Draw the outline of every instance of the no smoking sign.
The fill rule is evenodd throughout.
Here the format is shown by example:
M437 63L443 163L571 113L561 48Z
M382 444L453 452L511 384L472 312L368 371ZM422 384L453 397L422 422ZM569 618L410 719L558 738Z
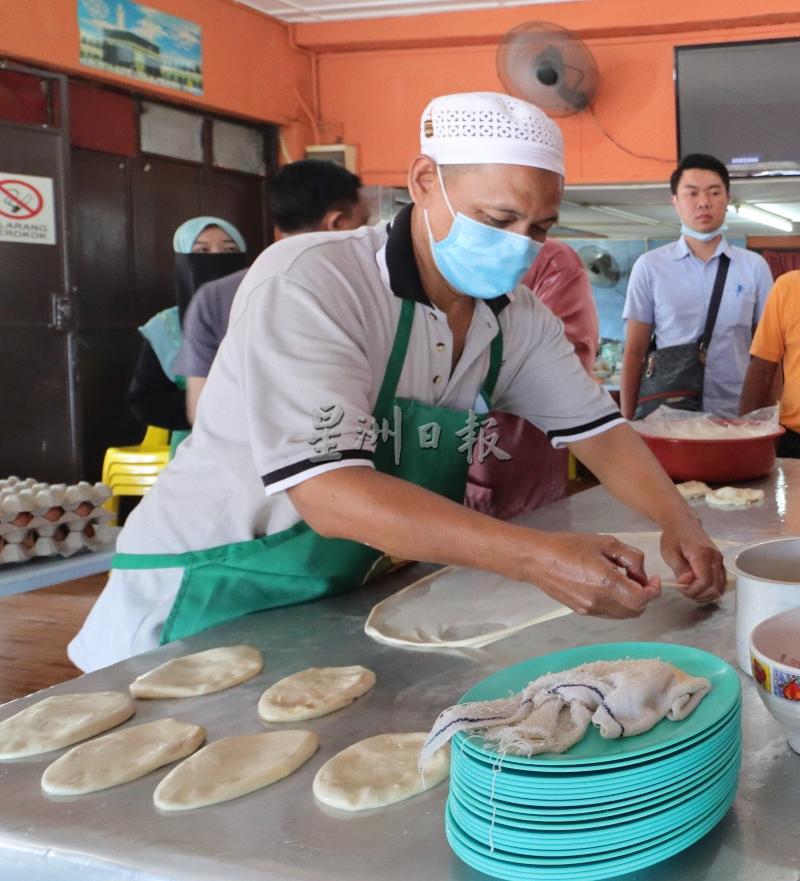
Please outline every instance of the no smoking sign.
M4 179L0 181L0 215L12 219L31 219L41 212L44 202L42 195L34 186L22 180Z
M20 244L56 244L56 239L53 182L51 178L0 172L0 241L12 242Z

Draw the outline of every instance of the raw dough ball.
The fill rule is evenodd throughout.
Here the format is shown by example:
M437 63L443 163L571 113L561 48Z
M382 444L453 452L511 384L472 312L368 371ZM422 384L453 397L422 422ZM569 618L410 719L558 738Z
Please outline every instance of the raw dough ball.
M298 672L278 681L264 692L258 704L259 717L268 722L278 722L304 720L326 715L347 706L374 686L376 678L373 672L361 666L347 666L343 667L311 668Z
M758 489L737 488L728 486L714 491L709 491L705 497L707 504L713 507L746 507L751 504L762 502L765 497L764 490Z
M80 795L110 788L143 776L155 769L190 755L204 742L206 733L203 727L167 718L109 734L73 748L50 765L43 774L41 784L45 792L52 795Z
M230 800L269 785L289 775L305 763L319 748L319 739L313 732L296 730L281 731L229 737L213 742L174 768L161 782L156 789L153 798L157 808L167 811L193 809Z
M707 493L711 491L710 487L700 481L693 480L677 484L676 488L685 499L695 499L704 498Z
M137 698L175 698L200 695L216 692L243 683L258 674L264 666L259 650L249 646L230 646L216 648L170 660L137 678L130 686L131 694Z
M0 761L35 755L63 748L110 729L130 718L135 712L135 705L128 695L117 692L98 692L60 695L49 697L21 711L0 723Z
M313 793L320 802L328 806L349 811L356 811L386 806L406 799L435 786L449 775L450 749L441 749L431 757L421 773L418 767L421 749L426 737L425 733L378 734L357 743L334 756L319 769L313 783Z

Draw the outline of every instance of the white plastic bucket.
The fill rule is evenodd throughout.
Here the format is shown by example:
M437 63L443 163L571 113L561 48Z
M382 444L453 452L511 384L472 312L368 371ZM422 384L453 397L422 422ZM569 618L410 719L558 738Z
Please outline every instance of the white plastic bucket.
M751 676L749 650L749 642L752 631L760 622L781 612L800 607L800 536L758 542L740 549L729 568L736 578L736 650L738 663L744 672Z

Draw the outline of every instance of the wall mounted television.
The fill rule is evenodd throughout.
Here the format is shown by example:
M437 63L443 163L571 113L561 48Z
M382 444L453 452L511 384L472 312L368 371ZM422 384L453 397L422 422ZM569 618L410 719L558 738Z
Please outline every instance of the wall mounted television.
M695 152L709 153L721 159L735 176L800 175L800 38L675 47L675 65L678 147L680 157Z

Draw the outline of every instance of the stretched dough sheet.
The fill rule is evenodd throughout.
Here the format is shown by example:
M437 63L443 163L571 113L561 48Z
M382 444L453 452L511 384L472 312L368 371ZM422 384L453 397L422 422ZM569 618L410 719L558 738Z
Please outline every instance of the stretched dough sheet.
M365 632L376 641L399 646L423 648L477 648L485 646L531 626L568 614L572 611L531 584L513 581L493 573L454 567L447 567L418 581L384 600L373 608L365 624ZM675 585L674 573L660 556L660 532L617 533L616 537L624 543L638 548L645 553L645 569L648 575L660 575L665 588ZM734 544L723 540L716 540L716 544L723 552Z
M512 581L492 573L455 567L448 567L418 581L381 602L373 608L365 624L365 632L375 640L393 645L435 648L482 647L542 621L568 614L572 611L530 584Z

